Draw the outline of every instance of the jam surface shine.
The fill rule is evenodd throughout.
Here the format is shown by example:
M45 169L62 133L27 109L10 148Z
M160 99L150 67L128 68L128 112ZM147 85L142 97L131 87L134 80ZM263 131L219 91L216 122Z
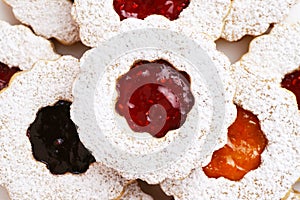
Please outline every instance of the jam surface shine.
M185 121L188 113L194 104L194 97L190 90L190 77L186 72L176 70L169 62L162 60L157 60L152 62L144 61L136 62L127 73L121 76L117 81L116 88L119 95L115 108L118 114L125 117L131 129L136 132L148 132L153 136L159 138L163 137L171 130L178 129Z
M228 141L226 145L220 149L214 152L211 161L207 166L203 167L203 169L206 175L211 178L215 178L224 177L230 180L237 181L241 179L250 171L258 168L261 163L261 155L265 148L268 142L266 137L262 131L259 122L258 118L252 113L238 106L237 109L237 118L233 124L228 128Z
M151 15L155 14L164 16L170 20L174 20L178 18L183 9L184 9L189 5L190 1L188 0L114 0L113 5L115 10L118 14L120 16L120 20L123 20L127 18L134 18L143 19Z
M31 143L33 155L35 159L46 164L51 173L56 174L62 174L69 172L76 174L80 173L84 173L95 160L90 151L86 149L79 139L76 126L70 118L70 107L71 103L63 100L57 102L54 106L48 106L43 108L38 111L36 119L30 126L27 131L27 135Z

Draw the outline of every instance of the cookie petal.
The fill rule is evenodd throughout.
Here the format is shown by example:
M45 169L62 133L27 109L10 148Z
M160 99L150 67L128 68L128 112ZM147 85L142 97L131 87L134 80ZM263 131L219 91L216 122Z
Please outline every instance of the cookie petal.
M276 0L278 1L266 0L260 1L254 0L233 0L230 11L228 15L225 20L224 30L222 33L222 37L230 41L236 41L246 35L259 35L265 32L269 28L270 24L275 23L281 22L288 13L290 9L298 0Z
M52 44L44 38L34 35L30 29L24 26L20 25L11 26L11 25L3 21L0 21L0 62L1 62L10 66L16 66L23 70L27 70L31 68L33 64L39 60L57 60L60 56L54 52Z
M276 25L273 29L270 34L265 36L259 37L253 40L250 45L249 53L242 57L241 64L250 72L265 79L273 80L279 85L285 74L291 72L297 68L300 64L300 56L298 51L300 44L300 22L293 24L286 24ZM272 71L272 73L268 72Z
M23 23L30 26L36 34L40 35L48 39L51 38L55 38L59 41L64 44L71 44L75 42L79 41L79 33L77 25L72 18L71 14L71 10L73 3L68 0L52 0L50 1L44 0L26 1L10 0L6 0L4 1L13 8L13 12L17 19Z

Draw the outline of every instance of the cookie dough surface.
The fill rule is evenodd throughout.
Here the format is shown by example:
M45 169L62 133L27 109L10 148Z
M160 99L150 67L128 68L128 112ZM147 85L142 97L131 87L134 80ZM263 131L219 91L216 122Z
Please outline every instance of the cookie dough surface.
M243 56L240 62L242 66L250 72L254 74L259 77L270 80L274 80L276 84L280 84L285 74L293 71L300 66L300 56L298 51L300 44L300 21L293 24L279 24L274 27L269 35L262 36L255 39L251 42L249 50L247 54Z
M22 25L16 25L12 26L6 22L0 20L0 62L1 62L11 67L13 66L18 67L22 70L27 70L31 68L34 63L40 60L56 60L61 56L54 52L52 43L45 39L41 37L37 36L28 28Z
M44 0L36 0L32 1L20 0L5 0L5 2L13 8L13 12L17 19L23 23L29 26L33 29L36 34L44 37L48 39L51 38L55 38L59 41L64 44L71 44L75 42L79 41L79 30L77 25L73 19L71 15L71 10L73 3L69 0L50 0L52 1Z
M271 24L281 22L287 16L289 12L291 7L298 1L296 0L241 0L232 0L231 7L229 13L226 17L224 21L224 29L222 33L222 37L230 41L236 41L240 39L246 35L253 35L255 36L260 35L267 31L267 30Z

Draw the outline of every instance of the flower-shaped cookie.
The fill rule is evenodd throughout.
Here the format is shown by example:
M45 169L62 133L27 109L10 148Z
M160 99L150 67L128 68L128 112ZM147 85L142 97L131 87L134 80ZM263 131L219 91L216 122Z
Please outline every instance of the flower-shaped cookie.
M235 103L243 108L252 112L259 118L261 128L268 140L267 146L261 156L261 164L257 169L249 172L240 181L231 181L222 177L217 179L213 178L208 178L200 166L196 169L184 180L168 180L161 184L163 189L168 195L174 195L176 199L217 199L267 199L282 198L295 180L300 176L299 153L299 145L300 141L299 132L299 114L295 96L290 92L281 87L280 84L284 74L299 67L300 61L297 52L299 45L299 24L293 25L280 25L275 27L270 35L260 37L256 39L251 43L250 53L243 57L243 59L232 67L233 76L237 84L237 90L235 96Z
M179 33L158 29L148 29L132 31L111 40L85 54L81 60L81 72L75 83L73 93L75 98L71 110L71 117L78 126L81 139L88 149L92 150L96 160L115 169L123 176L128 179L142 179L151 184L156 184L167 178L182 178L188 175L192 169L206 161L214 150L224 145L227 133L226 129L234 120L236 113L235 107L232 102L235 87L228 73L230 64L228 59L224 55L217 51L214 42L201 33L193 40ZM179 90L167 86L168 81L174 81L174 85L180 85L184 91L190 90L194 96L195 102L191 110L178 113L185 121L180 124L179 128L169 129L167 135L160 135L159 138L151 136L148 131L136 131L130 127L145 126L136 124L132 126L128 125L133 121L134 116L143 115L142 111L128 119L119 114L116 108L133 108L132 103L118 104L118 98L122 99L121 94L128 93L133 95L138 87L146 89L155 85L159 85L160 94L164 93L174 108L180 100L180 94L183 99L190 100L188 92L181 94ZM135 75L125 75L133 69L138 60L141 66L147 67L147 63L160 66L162 71L156 74L149 68L142 72L137 71L143 78L134 79ZM155 118L164 123L166 118L159 114L152 118L150 113L159 105L164 107L165 103L152 103L157 100L148 100L153 107L149 106L149 112L144 112L149 123L154 123ZM120 76L125 80L132 80L134 86L119 85ZM175 69L186 72L185 78L177 80L178 73ZM175 94L166 95L166 91L173 91ZM147 79L152 76L159 77L155 80ZM213 110L220 110L219 114ZM185 85L190 81L190 86ZM171 64L174 68L168 68ZM187 114L186 118L181 116ZM143 38L144 33L147 39Z
M51 38L55 38L59 41L64 44L71 44L75 42L79 41L79 33L77 25L72 18L71 13L71 8L73 4L70 0L53 0L49 1L45 0L23 1L17 0L6 0L4 1L13 8L13 12L17 19L23 23L29 26L33 29L35 33L44 37L48 39Z
M54 175L50 173L43 163L36 161L32 155L31 145L26 135L26 131L35 118L37 111L41 108L52 104L59 100L72 100L71 90L73 82L79 71L79 62L74 58L68 56L59 58L57 61L38 61L31 70L15 76L9 87L1 92L0 99L1 110L0 129L0 184L7 188L12 199L113 199L120 196L126 181L113 170L106 167L99 163L95 163L91 164L87 172L79 175L70 174L60 175Z
M31 68L33 64L39 60L57 60L60 56L54 52L52 44L44 38L34 35L30 29L22 25L18 25L12 26L6 22L0 20L0 62L7 65L11 67L13 66L18 67L22 70L27 70Z
M217 39L221 34L223 26L223 20L229 11L230 5L230 0L215 0L207 1L203 0L191 1L179 1L175 0L171 1L154 1L154 5L146 1L129 1L109 0L105 1L97 0L75 0L73 15L80 27L80 35L82 42L88 46L95 47L100 42L127 30L132 30L132 26L136 27L133 29L151 27L168 29L172 25L172 30L186 32L190 34L191 31L195 34L202 33L209 35L214 39ZM151 15L143 19L129 18L121 20L117 12L122 13L127 12L121 8L128 9L137 8L137 11L128 11L127 16L138 17L139 15L133 12L139 13L142 10L156 14L156 12L147 7L152 6L161 8L168 13L171 9L171 13L177 11L177 4L183 4L188 6L183 9L178 18L172 21L161 15ZM156 5L156 3L160 3L165 5Z
M290 9L298 0L279 0L275 1L271 0L232 0L231 7L229 12L224 21L224 29L222 33L222 37L230 41L235 41L241 38L246 35L260 35L264 33L269 28L270 24L275 23L281 22L288 13Z

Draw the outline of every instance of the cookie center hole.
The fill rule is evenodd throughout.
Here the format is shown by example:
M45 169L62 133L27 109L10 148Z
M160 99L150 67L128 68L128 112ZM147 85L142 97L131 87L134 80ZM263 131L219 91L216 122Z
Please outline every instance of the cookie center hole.
M151 15L160 15L164 16L170 20L175 20L180 17L179 16L183 9L187 8L190 2L190 0L114 0L113 4L114 8L114 9L119 16L121 21L122 20L129 18L134 18L143 19Z
M135 62L129 71L117 79L116 87L118 94L118 98L115 107L118 114L124 117L132 130L136 132L147 132L157 138L164 137L170 130L174 130L180 128L186 120L187 115L194 105L194 97L191 91L190 86L191 82L190 77L186 72L178 70L168 62L164 60L157 60L152 62L146 61L141 61Z
M211 161L207 166L203 167L203 169L206 175L211 178L217 178L222 177L226 178L230 180L237 181L241 179L250 171L255 169L259 167L261 163L261 155L265 148L268 142L267 138L262 131L260 125L258 118L254 114L249 111L245 110L241 107L237 105L237 117L235 121L228 129L228 141L226 145L220 149L214 152Z
M60 100L53 106L48 106L40 109L37 114L34 122L30 126L27 131L27 136L31 142L33 155L36 160L46 164L51 173L56 174L62 174L69 172L76 174L80 173L84 173L95 160L90 151L86 149L79 139L76 126L70 118L70 110L71 102Z

